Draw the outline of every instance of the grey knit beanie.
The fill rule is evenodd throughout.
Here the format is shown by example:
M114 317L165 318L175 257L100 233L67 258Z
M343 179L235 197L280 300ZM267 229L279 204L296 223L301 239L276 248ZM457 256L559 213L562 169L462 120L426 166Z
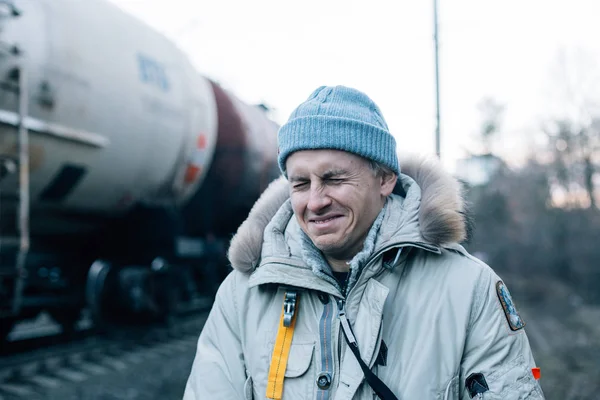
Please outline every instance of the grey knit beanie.
M295 151L318 149L334 149L350 152L371 160L384 164L397 174L401 173L396 152L396 143L394 138L391 134L378 106L365 94L357 90L342 86L329 87L323 86L315 90L308 98L293 111L288 121L280 129L278 133L278 143L279 151L278 160L281 171L287 177L285 163L288 156Z

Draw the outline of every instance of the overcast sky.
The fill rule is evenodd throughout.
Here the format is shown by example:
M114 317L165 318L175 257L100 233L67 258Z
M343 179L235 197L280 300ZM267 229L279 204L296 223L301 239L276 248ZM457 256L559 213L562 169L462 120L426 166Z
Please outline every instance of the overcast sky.
M281 124L286 120L290 112L318 86L342 84L362 90L378 103L398 144L399 152L435 153L435 105L433 22L433 1L415 0L302 0L222 0L206 1L174 0L110 0L170 37L187 53L200 72L216 80L246 102L266 102L277 110L275 116ZM477 105L483 97L489 96L506 105L503 128L505 153L519 155L527 145L516 137L534 132L542 117L562 107L563 98L556 65L560 52L566 54L568 60L584 60L585 87L599 87L600 49L600 0L439 0L440 69L442 130L442 160L453 169L455 160L465 155L464 149L476 149L473 137L481 123ZM571 79L583 62L577 61L567 74Z

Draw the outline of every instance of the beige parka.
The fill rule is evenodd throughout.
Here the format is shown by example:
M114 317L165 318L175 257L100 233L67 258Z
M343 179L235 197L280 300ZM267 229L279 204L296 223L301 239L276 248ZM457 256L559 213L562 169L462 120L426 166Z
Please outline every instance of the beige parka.
M523 324L505 286L491 268L468 254L457 242L464 239L465 229L459 185L434 162L422 161L404 162L397 188L402 195L392 194L388 199L372 250L344 297L333 279L325 278L308 265L302 251L300 230L289 203L287 181L277 180L265 191L232 241L229 254L234 270L222 284L198 342L197 351L184 394L184 400L226 399L264 399L272 354L281 315L285 287L299 289L296 323L283 385L283 399L342 400L376 398L341 332L338 310L341 300L354 331L362 358L400 400L433 399L454 400L471 398L465 383L472 374L481 373L488 388L478 399L544 399L541 389L531 372L535 365Z

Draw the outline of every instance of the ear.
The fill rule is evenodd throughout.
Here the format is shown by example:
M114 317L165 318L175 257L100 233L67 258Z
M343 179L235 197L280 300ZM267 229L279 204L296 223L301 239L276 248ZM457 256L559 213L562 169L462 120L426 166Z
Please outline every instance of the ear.
M393 173L389 174L385 174L385 173L380 177L381 181L381 192L380 192L383 197L386 197L390 195L393 191L396 184L398 178L396 174Z

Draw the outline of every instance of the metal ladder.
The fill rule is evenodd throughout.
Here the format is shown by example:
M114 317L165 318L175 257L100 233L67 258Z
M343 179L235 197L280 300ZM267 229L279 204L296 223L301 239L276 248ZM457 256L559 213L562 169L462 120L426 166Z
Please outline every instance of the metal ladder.
M26 268L26 261L30 246L29 221L29 138L28 130L25 125L25 119L28 113L28 83L26 66L22 63L19 68L19 108L18 145L19 197L18 195L19 209L18 227L19 237L19 248L16 265L16 274L13 308L13 314L19 314L22 301L22 294L27 273Z
M28 81L26 61L21 51L15 46L8 46L9 51L3 50L13 56L20 56L18 64L11 72L16 73L17 79L16 85L7 84L18 97L18 122L17 127L18 139L18 161L15 166L18 173L18 192L16 200L18 201L17 237L6 237L0 238L0 243L18 244L18 249L15 266L13 300L11 310L0 310L0 314L7 311L13 315L19 314L21 308L23 291L27 275L26 262L30 247L29 216L30 212L29 189L29 134L26 125L26 119L28 115ZM9 5L11 12L10 17L17 17L21 14L10 1L0 0L1 4Z

